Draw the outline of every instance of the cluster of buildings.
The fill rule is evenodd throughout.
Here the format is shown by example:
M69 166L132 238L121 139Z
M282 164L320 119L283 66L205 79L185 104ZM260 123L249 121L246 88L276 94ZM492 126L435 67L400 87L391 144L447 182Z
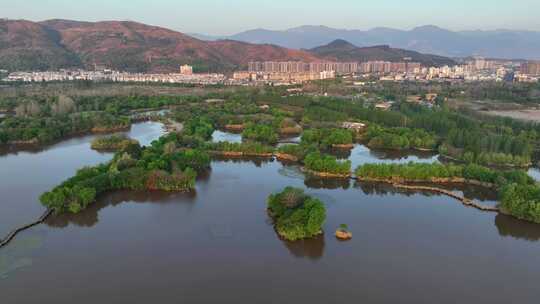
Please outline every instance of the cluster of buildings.
M227 77L222 74L194 74L192 66L185 65L180 68L180 73L159 74L135 73L122 72L105 69L96 71L74 70L47 71L45 72L15 72L10 74L2 80L10 82L47 82L70 81L92 81L133 82L167 83L176 84L195 84L208 85L223 84L227 81Z
M518 81L522 81L521 74L518 62L503 60L489 60L479 57L477 57L457 65L452 66L432 67L421 67L416 66L406 72L391 72L381 76L380 80L395 81L401 81L405 80L416 81L447 80L460 81L505 81L509 82Z
M520 72L523 74L528 75L532 75L536 76L540 75L540 61L529 61L521 64L520 68Z
M275 62L271 61L267 62L249 62L247 72L254 73L316 73L332 71L336 73L336 75L344 75L360 73L381 73L402 72L400 73L412 72L417 69L421 69L421 64L417 62L411 62L409 58L404 58L404 61L400 62L378 61L369 61L360 63L356 62L312 62L308 63L302 62Z
M402 62L374 61L364 62L360 63L356 62L309 62L311 63L297 61L279 62L272 61L262 62L249 62L247 71L240 71L233 74L233 80L240 82L276 82L299 83L312 80L322 80L344 75L352 75L360 73L374 73L378 74L393 73L407 73L421 68L421 64L406 60Z
M334 72L338 75L350 74L358 72L358 62L313 62L307 63L298 61L296 62L277 62L269 61L267 62L248 62L248 72L253 73L311 73Z
M233 73L232 83L238 84L257 83L273 83L278 85L283 84L290 84L301 83L309 81L331 79L336 78L336 74L335 71L309 72L260 72L241 71Z
M540 80L540 61L517 62L500 60L489 60L482 58L474 58L455 66L429 67L423 66L417 62L412 62L409 57L400 62L377 61L357 62L304 62L298 61L276 62L272 61L264 62L249 62L247 70L234 72L231 78L221 74L202 74L194 73L192 65L182 65L178 73L160 74L134 73L122 72L105 69L96 69L96 71L74 70L68 70L37 72L15 72L10 74L2 80L10 82L41 82L85 80L90 81L139 82L213 85L217 84L236 85L249 85L261 83L270 83L278 85L296 84L309 81L331 79L338 76L349 75L359 78L376 76L383 81L477 81L536 82Z
M478 57L456 66L427 67L418 62L414 62L408 57L399 62L380 61L354 62L276 62L272 61L266 62L249 62L247 71L234 72L233 79L238 82L267 82L300 83L304 81L326 79L344 75L356 75L361 77L370 76L378 76L380 80L393 81L419 81L444 80L467 81L505 81L524 80L519 71L519 63L509 61L489 60ZM540 66L529 63L526 67L528 71L537 72Z
M412 73L421 69L421 64L417 62L404 61L402 62L375 61L362 62L364 63L359 64L357 72L361 74L375 74L398 73Z
M523 62L520 66L519 72L516 76L517 81L530 82L536 82L540 81L540 61L526 61L528 62Z
M335 78L336 76L356 73L358 69L358 63L354 62L312 62L308 63L299 61L293 61L281 62L270 61L266 62L248 62L248 71L239 71L234 73L232 78L234 82L241 83L254 83L261 82L268 83L268 82L280 84L295 83L302 83L308 81L330 79Z

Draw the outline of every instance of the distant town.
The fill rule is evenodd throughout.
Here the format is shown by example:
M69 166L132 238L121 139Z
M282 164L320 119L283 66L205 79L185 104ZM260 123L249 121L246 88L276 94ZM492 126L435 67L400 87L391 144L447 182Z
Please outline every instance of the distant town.
M237 71L229 75L214 73L194 73L192 65L182 65L176 73L159 74L122 72L109 69L96 67L93 71L77 69L65 69L57 71L23 72L9 72L5 70L0 70L5 76L2 80L6 82L53 82L76 81L158 83L212 85L252 85L263 84L284 85L299 84L309 81L331 79L338 77L351 77L359 80L358 84L362 84L361 79L376 78L382 81L462 81L466 82L481 81L530 82L538 82L540 78L540 61L530 61L524 62L504 60L491 60L478 57L465 61L458 65L437 67L433 66L428 67L416 62L411 62L409 58L404 58L402 62L375 61L359 62L301 62L297 61L279 62L270 61L264 62L249 62L247 70Z

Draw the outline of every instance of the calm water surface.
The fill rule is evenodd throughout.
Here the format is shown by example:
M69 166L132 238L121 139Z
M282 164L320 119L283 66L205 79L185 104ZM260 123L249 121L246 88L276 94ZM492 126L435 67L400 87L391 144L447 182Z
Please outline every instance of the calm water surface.
M274 161L212 161L212 171L198 180L196 193L187 194L140 192L115 192L104 196L88 210L80 215L55 217L25 233L4 250L0 250L0 291L3 303L88 303L104 302L127 303L346 303L537 303L540 274L540 226L521 222L508 217L470 209L447 197L425 193L397 192L388 186L307 178L297 168ZM266 213L267 195L289 185L300 187L325 202L328 214L323 236L309 241L289 243L278 238ZM89 158L96 162L108 159L110 155L89 156L88 142L69 145L67 141L55 148L33 155L53 164L55 157L42 155L64 147L63 153L56 153L58 169L52 170L36 161L36 174L22 178L2 173L1 180L12 184L11 188L1 188L2 194L17 198L21 192L37 192L35 197L28 196L28 202L1 207L0 220L4 222L27 212L37 205L36 198L41 191L29 189L28 184L40 184L46 190L71 174ZM375 155L358 147L350 154L354 163L366 160L399 161L389 156ZM338 242L332 232L342 223L348 224L355 237L349 242ZM69 173L60 167L61 160L71 163L71 158L80 158ZM11 164L25 154L2 156L0 162L11 156ZM470 192L474 196L489 195ZM14 191L16 184L23 190Z
M239 133L233 133L217 130L213 133L212 137L212 141L215 142L224 142L241 143L242 141L242 135Z
M76 170L84 166L93 165L107 161L112 157L112 153L101 153L90 149L91 141L98 136L106 135L91 135L89 136L73 138L52 146L37 151L17 152L4 152L0 157L0 233L1 237L17 225L30 221L38 217L45 210L38 202L38 196L74 174ZM140 141L144 146L164 134L162 125L158 123L147 122L133 125L130 131L124 133Z

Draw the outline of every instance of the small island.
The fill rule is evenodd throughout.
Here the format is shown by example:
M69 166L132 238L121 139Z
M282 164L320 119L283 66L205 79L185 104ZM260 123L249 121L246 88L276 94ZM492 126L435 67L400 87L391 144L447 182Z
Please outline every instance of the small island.
M345 149L352 149L354 146L354 134L351 130L332 128L326 128L322 129L309 129L304 131L301 138L303 145L312 145L322 150L325 150L330 148Z
M305 157L304 161L305 167L305 171L310 174L321 177L336 178L347 178L351 177L351 160L343 161L338 161L335 156L330 155L322 154L318 152L312 152Z
M400 127L398 128L387 128L376 125L372 125L368 127L367 132L363 135L363 139L367 144L368 147L377 149L398 150L409 150L411 149L421 151L436 151L437 143L437 139L435 135L421 129L413 129Z
M345 241L352 239L352 234L349 230L347 225L345 224L341 224L339 228L336 230L335 234L336 238L340 240Z
M131 139L124 135L114 135L106 137L99 137L93 140L91 144L91 149L99 151L119 151L133 144L139 144L137 140Z
M314 237L322 233L322 226L326 219L326 210L324 205L320 200L306 195L302 189L290 187L286 187L282 192L270 195L268 199L268 213L273 218L276 230L280 237L290 241L295 241Z

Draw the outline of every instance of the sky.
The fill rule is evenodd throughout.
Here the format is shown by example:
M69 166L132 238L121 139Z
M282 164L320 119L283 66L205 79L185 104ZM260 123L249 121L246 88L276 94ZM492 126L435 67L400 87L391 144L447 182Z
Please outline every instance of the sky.
M201 33L217 35L226 35L257 28L280 30L303 25L323 25L337 28L358 29L369 29L375 27L389 27L401 29L409 29L423 25L434 25L453 30L470 30L515 29L540 31L540 0L368 0L188 0L15 0L0 0L0 18L23 19L38 21L56 18L86 21L117 20L130 20L165 27L187 33Z

